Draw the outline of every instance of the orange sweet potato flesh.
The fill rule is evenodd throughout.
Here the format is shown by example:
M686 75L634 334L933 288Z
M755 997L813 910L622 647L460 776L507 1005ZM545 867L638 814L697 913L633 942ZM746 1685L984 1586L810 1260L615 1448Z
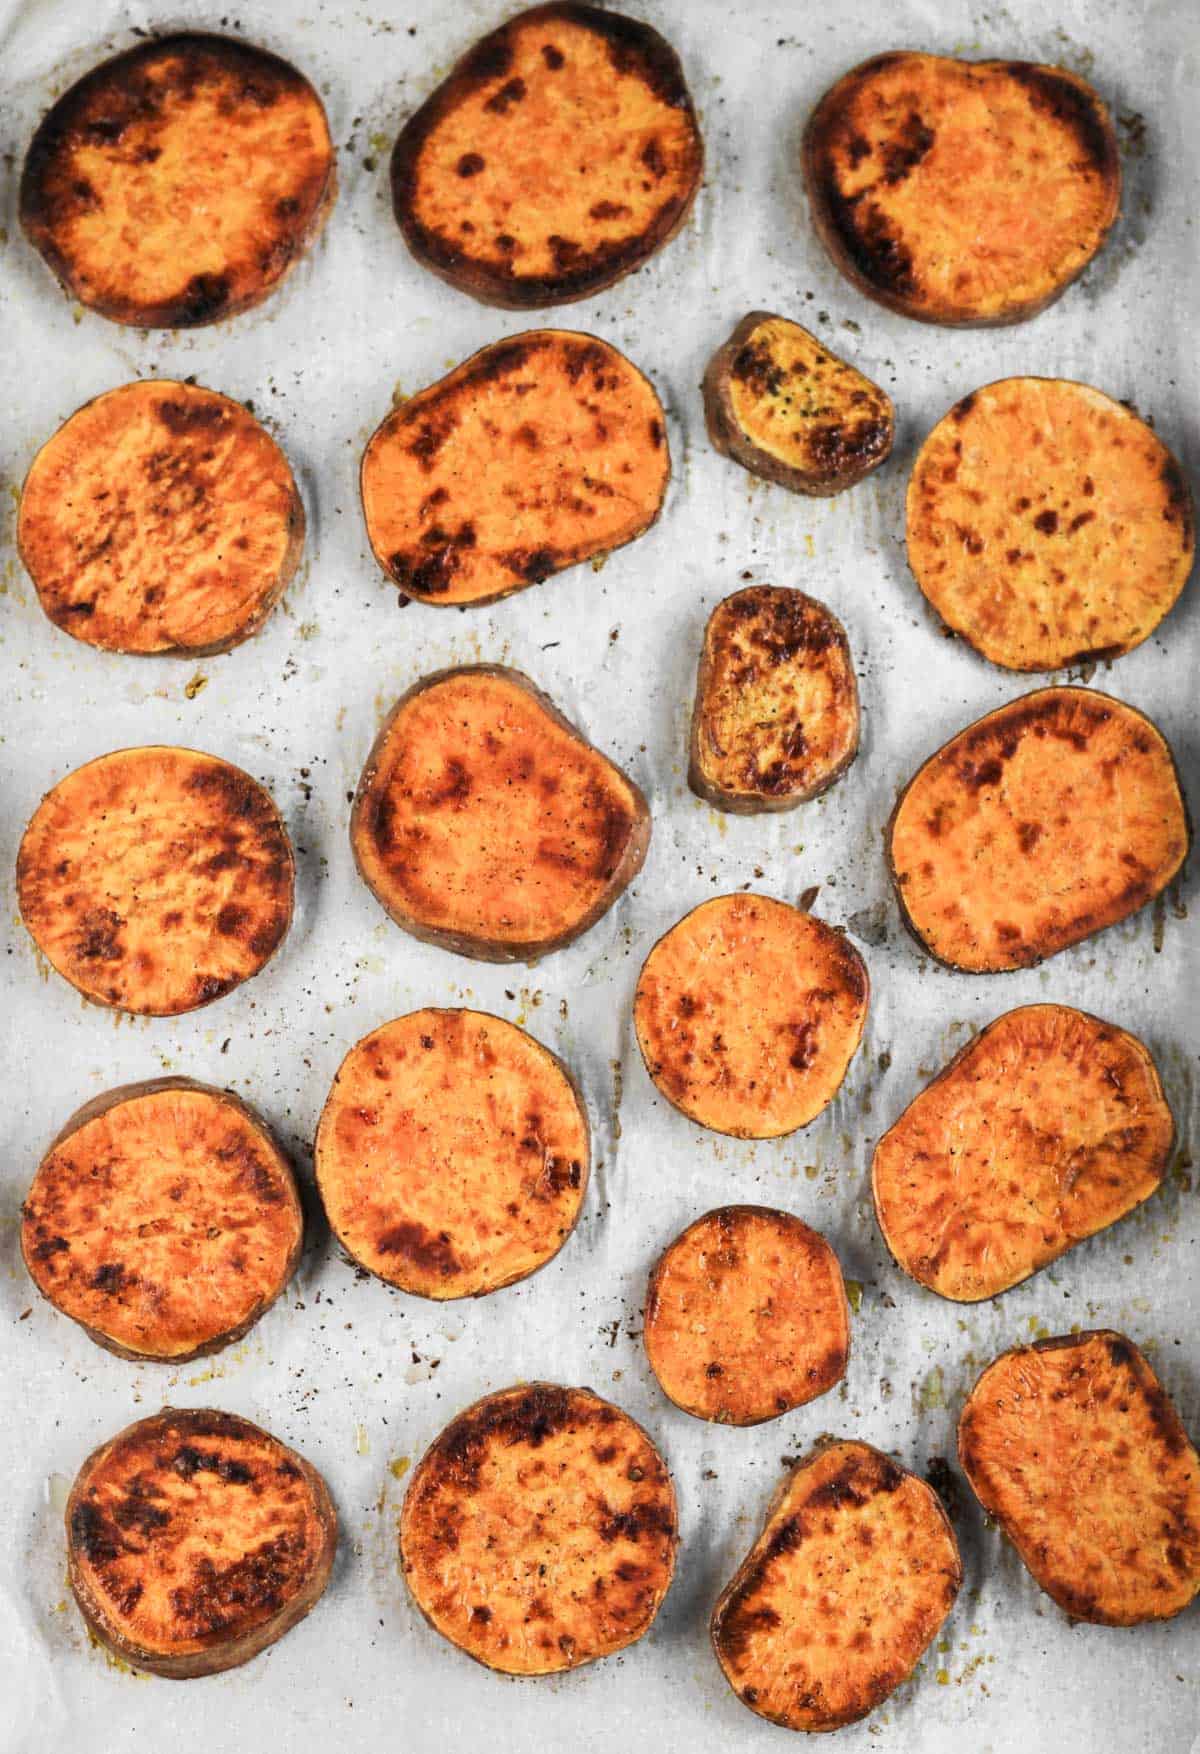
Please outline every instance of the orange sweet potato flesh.
M639 789L578 732L524 676L498 666L469 666L428 676L402 697L383 726L364 768L352 810L350 839L361 876L396 923L411 934L476 959L501 962L535 959L574 940L608 911L643 865L650 834L649 810Z
M406 596L442 606L490 603L631 541L651 527L660 512L670 473L665 417L654 387L620 352L591 336L563 331L531 331L485 348L389 414L370 440L362 461L361 494L368 535L379 564Z
M323 105L309 81L279 57L229 37L187 33L149 40L95 68L58 100L40 124L26 156L20 190L21 226L71 296L106 318L135 327L176 328L207 324L250 308L269 295L318 233L337 191L334 155Z
M1128 1032L1065 1005L1037 1004L1010 1011L990 1024L919 1094L878 1143L873 1159L873 1191L879 1225L890 1250L905 1272L943 1297L967 1303L990 1298L1020 1282L1150 1198L1166 1172L1174 1137L1173 1121L1150 1050Z
M784 1728L803 1731L831 1731L869 1715L909 1676L953 1606L963 1575L955 1537L939 1498L927 1484L866 1443L832 1440L790 1472L772 1502L763 1531L718 1601L710 1625L718 1662L735 1693L753 1712Z
M678 1536L675 1492L668 1469L651 1439L630 1417L588 1390L534 1382L489 1395L457 1416L431 1445L416 1469L402 1509L399 1536L402 1570L416 1604L437 1632L490 1669L516 1675L540 1675L570 1669L626 1648L649 1630L671 1582Z
M957 735L925 763L902 794L887 831L888 860L905 922L931 955L949 966L973 972L997 972L1030 966L1133 914L1162 891L1181 867L1190 841L1186 812L1170 747L1152 723L1132 707L1094 690L1061 687L1040 690L1006 704Z
M925 322L963 326L1007 324L1031 317L1059 296L1100 250L1120 208L1121 174L1115 135L1108 111L1090 84L1063 68L1020 62L968 62L919 53L896 52L877 56L850 71L824 95L808 123L803 146L803 166L814 226L837 266L864 294L901 313Z
M282 820L268 793L243 771L214 756L167 745L114 751L72 772L45 796L25 831L16 865L20 915L39 950L62 976L93 1002L136 1014L173 1015L210 1003L260 971L282 941L290 925L294 891L294 857Z
M549 4L518 14L474 45L403 128L393 151L391 181L395 216L413 256L440 277L485 303L511 308L540 308L588 297L639 266L676 233L688 215L703 169L703 144L678 58L661 36L646 24L604 9L578 4Z
M1047 1339L1006 1352L986 1368L967 1400L959 1422L959 1455L973 1490L1015 1546L1039 1586L1073 1619L1125 1627L1178 1614L1200 1593L1200 1459L1152 1368L1137 1347L1119 1332L1097 1331Z

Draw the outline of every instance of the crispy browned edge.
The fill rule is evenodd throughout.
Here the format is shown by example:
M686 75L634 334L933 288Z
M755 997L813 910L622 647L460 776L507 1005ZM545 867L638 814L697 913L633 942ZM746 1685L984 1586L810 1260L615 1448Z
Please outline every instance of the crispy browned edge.
M55 242L53 225L41 196L40 181L43 164L56 151L63 125L69 126L73 109L94 85L121 78L124 69L168 49L189 50L201 49L238 70L264 61L308 87L323 113L324 107L314 84L288 61L264 48L216 33L183 30L152 37L93 67L51 106L36 129L23 163L18 202L19 220L28 240L43 258L65 291L98 315L128 327L177 329L205 326L239 314L259 304L278 289L319 236L338 194L336 150L331 141L330 168L324 191L303 234L297 236L293 255L280 272L250 295L231 302L196 297L166 301L152 307L120 299L83 300L67 262Z
M553 0L518 14L475 42L403 127L396 140L390 164L390 181L395 219L414 258L442 280L487 305L514 310L543 308L578 301L613 285L672 240L686 222L704 174L703 139L679 58L668 42L649 25L615 12L566 0ZM671 107L685 110L691 118L699 150L694 183L675 220L663 230L646 230L604 269L525 279L522 284L461 256L419 222L411 211L416 165L424 141L445 114L503 70L507 64L509 34L536 17L548 22L559 17L609 40L636 65L644 82L659 90Z
M1122 175L1116 134L1108 108L1090 83L1065 68L1038 63L987 58L971 62L964 57L939 57L978 67L1003 68L1020 83L1044 93L1064 109L1089 144L1089 149L1114 193L1113 216L1090 257L1068 278L1043 297L1013 308L1004 316L992 318L958 318L915 310L904 297L879 286L861 267L839 229L836 216L842 200L823 163L827 137L842 103L872 74L918 51L898 50L874 56L852 68L825 92L808 120L801 144L801 166L814 228L837 269L866 297L908 318L932 325L967 328L1008 326L1032 318L1057 300L1083 273L1103 247L1120 212Z
M137 1669L169 1679L190 1679L219 1673L245 1663L285 1635L309 1613L325 1590L331 1573L338 1540L338 1516L324 1478L313 1465L271 1433L243 1417L211 1409L189 1408L180 1410L165 1406L160 1412L127 1427L91 1452L79 1468L64 1513L69 1581L75 1601L91 1633L105 1647ZM80 1573L71 1534L72 1517L86 1476L129 1431L172 1426L185 1434L192 1420L221 1421L277 1445L300 1472L312 1494L324 1538L309 1584L268 1620L243 1637L183 1657L156 1656L145 1651L109 1626Z
M531 962L550 952L565 947L592 927L615 903L641 869L650 843L651 819L648 803L640 788L611 758L600 752L536 685L520 672L508 666L484 663L449 667L424 676L403 693L384 720L366 760L351 809L350 841L359 875L394 922L412 936L476 960L496 963ZM564 935L511 944L427 926L386 902L373 888L362 867L358 850L362 814L394 722L411 700L425 690L458 675L479 674L499 677L524 690L561 729L617 770L631 789L635 812L632 830L624 855L605 892L579 922Z
M855 731L853 744L844 759L820 785L802 792L775 798L728 792L705 779L699 757L699 746L704 717L703 703L708 693L712 673L711 635L715 619L725 605L739 596L764 587L748 586L723 599L714 607L707 620L702 641L689 739L688 785L693 793L714 807L730 814L747 815L783 813L814 800L833 787L854 762L859 752L861 721L858 688L847 635L843 623L824 604L810 598L828 617L846 661L850 678Z

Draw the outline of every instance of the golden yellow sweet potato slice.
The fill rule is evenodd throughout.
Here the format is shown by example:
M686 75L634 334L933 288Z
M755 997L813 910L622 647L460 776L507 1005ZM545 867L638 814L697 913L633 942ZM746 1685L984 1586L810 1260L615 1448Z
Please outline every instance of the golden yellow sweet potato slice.
M921 1092L880 1140L873 1156L873 1193L879 1225L890 1251L905 1272L943 1297L967 1303L993 1297L1020 1282L1150 1198L1166 1172L1174 1136L1174 1123L1150 1052L1135 1036L1085 1013L1055 1003L1016 1008L992 1022Z
M938 961L969 972L994 972L1030 966L1136 912L1165 888L1185 859L1190 835L1171 749L1151 722L1130 706L1093 690L1057 687L1036 691L998 708L953 738L925 763L902 794L887 830L888 860L905 924Z
M1175 603L1191 571L1195 548L1192 497L1178 463L1156 435L1130 410L1084 384L1044 378L1012 378L982 387L959 402L930 433L917 458L906 497L908 560L921 589L942 620L992 662L1017 671L1047 670L1123 655L1148 637Z
M830 1731L868 1715L908 1678L953 1606L963 1576L957 1543L939 1498L927 1484L868 1444L846 1440L827 1443L799 1464L778 1490L760 1536L717 1602L710 1629L718 1661L736 1695L757 1714L789 1730Z
M498 666L469 666L428 676L403 695L381 729L360 778L351 818L351 843L361 876L396 923L415 936L483 961L531 960L573 941L611 907L643 865L650 835L649 809L640 790L580 734L524 676Z
M976 1496L1009 1537L1039 1586L1073 1619L1120 1626L1173 1617L1200 1593L1200 1459L1149 1363L1133 1343L1117 1332L1100 1330L1044 1340L1006 1352L985 1369L964 1405L959 1425L959 1457Z
M362 460L361 491L368 536L379 563L406 596L441 605L486 604L537 583L590 557L616 549L644 533L659 515L670 473L664 413L653 386L621 353L591 336L561 331L532 331L484 348L444 378L395 408L372 436Z
M714 1131L742 1138L775 1138L810 1123L836 1095L862 1036L870 991L866 967L847 937L810 914L765 896L741 893L714 898L690 912L657 942L644 964L635 995L633 1020L646 1069L662 1094L687 1117Z
M689 786L717 808L740 814L787 810L815 798L836 782L856 757L859 738L859 706L856 680L844 627L824 605L794 589L752 585L718 603L707 623L699 666L690 742Z
M671 1581L678 1537L675 1493L668 1469L651 1439L628 1415L587 1390L534 1382L489 1395L460 1413L431 1445L414 1472L400 1520L399 1543L403 1574L419 1609L438 1632L481 1664L509 1674L538 1675L569 1669L626 1648L649 1630Z
M97 67L60 97L39 125L27 154L20 189L20 220L26 234L72 297L110 320L139 327L178 328L209 323L252 307L268 296L318 233L337 191L334 155L323 105L310 83L288 63L261 49L228 37L187 33L149 40Z
M1021 62L967 62L920 53L882 53L850 71L825 94L807 124L802 164L815 228L839 269L868 297L920 321L956 325L1003 325L1033 316L1060 295L1100 250L1119 210L1122 174L1109 111L1089 84L1064 68Z
M391 180L395 217L415 258L452 285L491 305L540 308L588 297L637 267L674 236L686 218L701 178L704 146L677 55L652 27L614 12L582 4L548 4L518 14L476 43L407 123L393 149Z
M750 1425L774 1418L827 1392L844 1376L849 1354L849 1313L840 1265L827 1240L789 1213L759 1206L730 1206L708 1213L689 1226L667 1248L652 1270L647 1291L643 1335L649 1362L665 1394L687 1413L719 1423Z
M270 1434L236 1415L208 1410L167 1408L128 1427L84 1461L65 1508L70 1585L89 1629L102 1644L136 1668L177 1680L213 1674L244 1663L284 1635L312 1609L328 1582L337 1543L337 1518L325 1482L309 1463Z
M303 1214L289 1163L261 1120L234 1095L176 1077L111 1090L72 1115L43 1158L24 1203L21 1242L25 1264L39 1291L102 1346L127 1358L180 1361L217 1351L245 1334L280 1294L298 1265L303 1239Z
M95 1003L134 1013L169 1016L208 1004L260 971L286 936L293 908L294 858L283 822L269 794L242 770L216 757L176 747L155 746L117 751L89 762L64 778L44 797L25 831L16 867L20 915L39 950L63 977Z

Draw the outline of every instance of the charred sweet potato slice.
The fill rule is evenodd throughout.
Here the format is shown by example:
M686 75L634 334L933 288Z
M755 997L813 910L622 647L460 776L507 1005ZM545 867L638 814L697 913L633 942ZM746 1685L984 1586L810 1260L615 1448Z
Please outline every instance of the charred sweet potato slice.
M1136 912L1165 888L1185 859L1190 835L1173 756L1161 733L1140 712L1113 698L1081 687L1038 690L999 708L957 735L925 763L902 794L887 831L889 865L906 924L936 960L970 972L994 972L1030 966Z
M741 893L718 897L694 909L657 941L643 967L634 998L634 1026L647 1071L663 1095L686 1116L713 1131L743 1138L779 1137L811 1122L836 1095L862 1036L870 986L862 958L844 935L812 915L770 897Z
M401 1567L416 1604L431 1625L453 1644L490 1669L518 1675L539 1675L573 1668L628 1647L650 1628L671 1582L678 1536L675 1492L666 1464L645 1431L626 1414L587 1390L534 1382L489 1395L457 1416L431 1445L414 1472L399 1524Z
M85 1105L68 1121L42 1160L23 1206L21 1245L26 1267L41 1293L105 1348L129 1358L179 1362L218 1350L244 1335L282 1292L299 1261L303 1237L302 1211L290 1165L262 1122L235 1096L182 1078L168 1078L113 1090Z
M717 808L740 814L787 810L816 797L834 784L856 757L859 738L859 706L856 680L844 627L824 605L795 589L752 585L721 601L708 619L700 661L690 740L689 786Z
M519 14L476 43L402 129L391 160L391 180L395 217L415 258L443 279L485 303L511 308L545 307L588 297L636 268L674 236L686 218L701 178L704 146L677 55L652 27L614 12L582 4L549 4Z
M789 1213L761 1206L730 1206L703 1215L671 1243L655 1265L648 1284L643 1333L648 1359L664 1393L687 1413L716 1422L747 1426L774 1418L827 1392L844 1376L849 1354L849 1313L840 1265L827 1240Z
M489 346L390 413L368 443L361 467L361 494L368 535L377 560L406 596L441 605L490 603L637 538L655 523L671 472L664 413L651 383L616 349L590 336L562 331L533 331Z
M1152 1368L1137 1347L1119 1332L1099 1331L1048 1339L1006 1352L986 1368L966 1401L959 1423L959 1455L972 1489L1012 1542L1039 1585L1072 1619L1121 1626L1168 1618L1186 1608L1200 1590L1200 1459Z
M70 1583L80 1610L96 1639L136 1668L177 1680L213 1674L244 1663L284 1635L312 1609L328 1582L337 1543L337 1518L325 1482L307 1461L258 1426L227 1412L167 1409L128 1427L84 1461L65 1508Z
M953 1606L963 1576L957 1542L938 1496L926 1483L864 1442L831 1441L799 1464L787 1477L771 1505L763 1531L720 1598L712 1615L711 1635L719 1663L735 1693L753 1711L779 1726L802 1731L831 1731L868 1715L908 1678Z
M1152 1056L1142 1042L1122 1029L1064 1005L1037 1004L1013 1010L992 1022L919 1094L875 1147L872 1186L879 1225L890 1250L905 1272L943 1297L967 1303L993 1297L1023 1280L1150 1198L1166 1173L1175 1127Z
M1021 62L967 62L920 53L881 54L850 71L824 95L808 123L803 146L803 167L815 228L839 269L866 295L905 315L925 322L964 326L1012 323L1033 316L1060 295L1099 251L1119 211L1121 184L1118 150L1109 111L1089 84L1064 68Z
M533 959L573 941L609 909L640 870L649 842L651 817L641 791L581 735L524 676L497 666L472 666L428 676L402 697L382 728L362 773L352 812L351 840L360 875L395 922L413 935L480 960L503 962Z
M26 234L72 297L110 320L139 327L177 328L201 325L241 312L266 298L316 236L336 194L335 160L323 104L308 80L286 62L249 44L216 35L182 34L149 40L97 67L60 97L39 125L26 156L20 190L20 220Z
M293 907L294 859L284 824L269 794L242 770L214 756L173 746L123 749L87 763L59 782L43 799L24 833L17 864L18 901L24 924L47 961L88 999L126 1012L170 1016L208 1004L260 971L287 934Z

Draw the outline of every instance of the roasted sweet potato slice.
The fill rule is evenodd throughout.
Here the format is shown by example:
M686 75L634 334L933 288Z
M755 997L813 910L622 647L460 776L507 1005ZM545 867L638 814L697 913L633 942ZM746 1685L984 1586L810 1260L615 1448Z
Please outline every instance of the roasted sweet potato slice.
M303 1237L302 1211L290 1164L263 1123L237 1096L186 1079L174 1077L114 1089L86 1104L71 1117L43 1157L23 1207L21 1246L26 1266L40 1292L105 1348L128 1358L179 1362L217 1351L245 1334L283 1291L299 1260Z
M977 1302L1009 1289L1150 1198L1166 1172L1174 1136L1173 1121L1150 1050L1126 1031L1065 1005L1037 1003L1000 1016L966 1045L880 1139L873 1158L873 1193L878 1221L888 1247L904 1271L945 1298Z
M966 1401L959 1423L959 1455L967 1477L985 1509L996 1519L1041 1588L1073 1619L1120 1626L1172 1617L1200 1593L1200 1460L1155 1372L1135 1345L1119 1332L1095 1331L1044 1340L1006 1352L986 1368Z
M1030 966L1136 912L1165 888L1186 857L1190 834L1171 749L1153 724L1134 708L1094 690L1056 687L1033 692L992 712L953 738L925 763L900 797L887 831L888 860L905 922L936 960L970 972L995 972Z
M956 1540L939 1498L926 1483L866 1443L846 1440L821 1446L788 1475L773 1500L763 1530L713 1610L711 1634L718 1661L738 1697L757 1714L789 1730L830 1731L868 1715L908 1678L953 1606L963 1576Z
M352 847L361 876L396 923L415 936L480 960L502 962L533 959L573 941L612 906L642 866L651 835L648 806L639 788L583 737L524 676L498 666L471 666L429 675L402 696L380 731L360 779L351 818Z
M268 793L242 770L216 757L183 748L154 746L117 751L87 763L63 779L44 797L24 833L16 868L20 915L39 950L63 977L94 1002L132 1013L171 1016L212 1002L260 971L281 943L291 922L295 859L281 817Z
M675 235L687 216L703 172L703 145L677 54L651 26L604 9L571 3L543 5L519 14L476 43L407 123L397 139L390 168L395 216L413 256L440 277L485 303L511 308L538 308L583 299L635 269Z
M677 1543L677 1506L670 1474L651 1438L628 1415L587 1390L534 1382L489 1395L460 1413L431 1445L413 1474L400 1520L399 1546L403 1574L419 1609L438 1632L483 1665L509 1674L538 1675L569 1669L622 1650L649 1630L671 1581Z
M65 1512L70 1584L86 1623L102 1644L136 1668L177 1680L213 1674L242 1664L282 1637L312 1609L328 1582L337 1543L337 1516L323 1479L309 1463L266 1431L233 1414L209 1410L167 1408L128 1427L86 1459L74 1483Z
M670 472L664 413L653 386L621 353L591 336L560 331L533 331L486 347L437 383L410 398L389 414L367 445L360 476L367 532L378 562L406 596L441 605L486 604L537 583L590 557L616 549L644 533L659 515Z
M1107 108L1089 84L1064 68L1021 62L967 62L920 53L882 53L850 71L824 95L808 123L803 148L803 166L815 228L837 266L866 296L920 321L965 326L1013 323L1034 315L1059 296L1100 250L1120 207L1121 175L1115 134Z
M694 792L717 808L739 814L787 810L816 797L834 784L856 757L859 738L859 706L856 680L844 627L824 605L795 589L752 585L719 602L708 621L700 660L690 739L689 785Z
M849 1354L849 1313L840 1265L827 1240L791 1214L760 1206L730 1206L707 1213L688 1227L666 1249L651 1272L647 1293L643 1332L649 1362L665 1394L687 1413L722 1424L750 1425L774 1418L827 1392L844 1376Z
M713 1131L743 1138L775 1138L810 1123L835 1096L862 1036L870 991L866 967L849 939L811 914L765 896L740 893L715 898L691 911L656 943L644 964L635 994L633 1022L647 1071L663 1095L686 1116Z

